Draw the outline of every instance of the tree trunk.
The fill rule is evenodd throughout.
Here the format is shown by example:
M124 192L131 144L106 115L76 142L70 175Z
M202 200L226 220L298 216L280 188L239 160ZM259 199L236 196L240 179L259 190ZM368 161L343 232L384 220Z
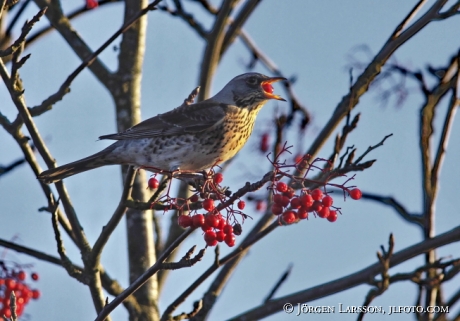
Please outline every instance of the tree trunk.
M142 66L145 48L145 37L147 17L143 16L139 21L132 26L123 36L120 47L119 62L119 68L116 75L116 80L111 87L111 93L115 100L118 131L123 131L141 121L140 107ZM129 278L131 283L143 273L156 262L156 256L153 237L153 223L151 211L128 209L126 214L129 261ZM141 315L130 315L130 321L152 321L160 319L157 305L158 299L158 288L156 275L148 280L134 295L141 308ZM133 198L142 201L148 201L146 190L147 185L145 171L140 171L136 176L132 194ZM149 4L144 0L127 0L124 18L125 22L136 13ZM125 165L122 170L123 179L128 169Z

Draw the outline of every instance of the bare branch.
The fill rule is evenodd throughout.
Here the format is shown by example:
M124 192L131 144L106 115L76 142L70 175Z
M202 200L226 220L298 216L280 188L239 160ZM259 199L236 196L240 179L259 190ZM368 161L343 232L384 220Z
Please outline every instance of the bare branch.
M202 25L198 22L196 20L192 14L185 12L179 0L175 0L174 2L176 9L177 10L174 10L165 5L158 6L158 9L166 12L175 17L179 17L186 22L187 22L190 27L197 32L199 36L205 39L207 35L208 34L203 25Z
M264 300L263 302L265 303L267 302L273 298L276 292L287 279L289 276L292 270L292 264L289 264L288 268L286 270L279 279L270 292Z
M420 0L416 5L403 20L396 28L391 37L393 38L397 38L410 22L417 14L425 4L426 4L427 0Z
M161 319L162 321L169 320L172 314L179 305L184 302L187 297L192 293L211 275L220 267L225 264L225 265L206 293L203 300L204 304L203 309L201 309L197 316L202 316L207 314L214 303L216 299L229 277L238 262L243 258L247 251L253 244L267 235L279 226L279 224L277 220L267 227L267 223L271 220L272 214L270 213L264 216L247 236L239 247L223 258L217 261L210 267L198 278L175 300L167 307Z
M362 198L365 199L373 200L382 204L387 205L391 207L405 220L410 223L416 224L420 227L423 227L423 216L418 214L409 213L405 207L395 199L393 197L383 196L367 193L363 193Z
M370 152L375 149L383 145L386 140L387 139L392 136L394 135L392 134L388 134L390 135L387 135L377 144L373 146L369 146L367 150L354 162L355 165L359 164L364 157Z
M243 26L249 17L256 8L261 1L262 0L248 0L243 6L240 10L235 18L230 25L228 29L225 33L225 38L224 38L220 54L222 56L234 41L239 34Z
M160 269L161 265L167 258L181 243L185 238L193 232L193 229L189 229L183 232L181 236L177 238L175 242L169 246L169 248L164 251L155 264L146 271L135 281L119 295L111 302L104 307L95 320L96 321L101 321L105 320L108 315L129 296L133 293L140 287L152 276Z
M47 7L44 7L34 16L30 22L26 22L22 29L22 31L20 35L14 43L6 49L4 50L0 50L0 57L4 57L12 54L17 51L24 41L27 35L31 30L35 24L35 23L39 21L40 19L45 13L47 11Z
M459 71L457 70L456 75L453 80L456 81L452 87L453 92L452 95L445 118L442 130L442 132L439 144L431 173L431 179L432 183L437 184L440 170L447 146L449 140L449 136L451 128L455 115L456 109L460 103L460 99L457 91L460 85ZM460 52L457 58L460 62ZM458 61L456 65L460 65Z
M45 35L49 32L56 29L51 25L46 27L39 30L26 39L26 46L30 45L44 35ZM79 16L84 13L90 12L92 9L88 8L85 3L84 5L67 14L66 18L70 20ZM112 3L120 2L120 0L99 0L98 3L98 7L99 7ZM26 0L27 3L31 0Z
M53 94L46 99L38 106L31 108L35 110L42 111L50 108L49 106L61 100L64 95L70 91L70 85L80 72L87 67L91 67L92 71L99 80L109 88L110 88L110 84L111 76L109 75L107 70L97 58L99 54L103 51L119 36L126 31L140 18L148 12L155 9L156 5L162 0L155 0L135 15L128 21L116 32L100 47L95 52L91 53L88 47L83 43L81 39L73 39L76 43L72 47L77 46L81 49L75 52L80 53L80 57L83 61L75 71L71 73L60 87L57 92ZM75 34L71 32L71 28L67 18L60 12L53 11L52 14L56 14L62 23L58 29L66 39L66 34L70 32L73 38ZM34 0L43 4L46 0ZM72 41L68 40L69 44ZM48 18L52 20L53 22L53 18Z
M220 54L225 35L224 30L229 21L230 15L234 7L241 0L224 0L218 13L211 31L207 37L207 42L201 65L199 83L202 88L198 97L198 101L201 101L209 97L210 90L210 86L214 72L217 67L220 58Z
M0 246L11 249L17 252L26 254L30 256L43 261L61 266L62 266L62 260L54 256L52 256L43 252L32 249L6 240L0 239Z
M193 246L179 262L172 262L162 263L160 267L160 269L174 270L192 266L196 264L197 262L201 261L205 253L205 249L200 250L198 254L194 257L192 258L191 256L195 250L196 246Z
M89 279L82 270L74 268L74 264L71 261L67 256L59 230L57 217L56 212L57 207L58 209L58 204L56 204L55 207L56 208L53 212L51 217L52 219L52 224L55 236L56 243L58 252L60 256L62 265L66 270L70 276L87 285L89 284Z
M381 281L374 282L375 286L374 288L370 289L364 301L363 306L369 306L374 299L378 296L384 293L388 288L390 284L389 267L390 269L390 260L394 250L394 239L393 234L390 234L389 241L389 248L386 252L382 245L382 253L377 252L377 256L381 265ZM362 321L365 315L365 311L361 311L358 316L357 320Z
M460 14L460 1L457 1L456 3L452 5L449 9L442 13L439 13L438 17L439 16L438 20L443 20L455 15Z
M118 225L126 211L127 207L126 207L125 203L128 197L130 197L134 180L136 174L136 170L131 166L128 171L125 179L123 191L121 196L120 201L115 211L111 217L108 223L104 227L101 233L95 243L93 249L91 253L91 260L93 265L97 266L99 262L100 256L104 247L110 236Z
M203 305L203 300L199 300L199 301L194 302L193 310L189 313L182 313L179 315L172 317L170 320L174 321L178 321L187 319L191 319L202 309Z
M376 263L347 276L304 290L273 300L260 306L254 308L230 319L231 320L256 320L281 311L283 306L286 302L308 302L340 292L357 286L363 284L367 284L369 280L378 275L381 271L381 263ZM431 250L451 243L460 241L460 227L457 227L447 232L439 235L433 238L425 240L398 252L393 255L390 261L390 267L393 267L421 254L425 253Z
M348 112L356 106L360 98L368 89L370 84L380 72L383 66L397 49L428 24L436 19L439 11L447 0L438 0L415 22L395 37L396 31L392 34L384 45L371 62L357 79L351 90L336 107L334 113L313 142L306 154L312 155L313 158L342 119L346 116ZM416 10L420 4L417 4L413 10ZM406 17L402 23L403 26L407 18ZM395 30L400 30L400 27Z

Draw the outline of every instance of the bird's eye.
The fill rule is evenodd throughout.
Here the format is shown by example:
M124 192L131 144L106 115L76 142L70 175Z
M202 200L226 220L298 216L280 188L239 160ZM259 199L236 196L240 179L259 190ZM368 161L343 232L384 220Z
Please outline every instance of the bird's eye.
M251 86L257 85L258 82L256 77L249 77L247 80L247 84Z

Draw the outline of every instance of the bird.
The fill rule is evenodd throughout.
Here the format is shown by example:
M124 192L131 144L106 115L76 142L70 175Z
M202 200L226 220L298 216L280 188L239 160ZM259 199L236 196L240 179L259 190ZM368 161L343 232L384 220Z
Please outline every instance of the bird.
M156 172L199 172L226 161L235 156L245 144L252 133L256 117L266 102L272 99L286 101L281 97L275 94L272 84L278 81L286 81L285 77L269 77L260 73L250 72L235 77L229 82L216 94L210 98L194 104L192 93L190 97L192 102L185 100L181 106L167 112L145 120L123 132L101 136L98 138L117 141L100 152L74 162L44 171L38 175L38 179L48 184L54 183L70 176L106 165L130 165Z

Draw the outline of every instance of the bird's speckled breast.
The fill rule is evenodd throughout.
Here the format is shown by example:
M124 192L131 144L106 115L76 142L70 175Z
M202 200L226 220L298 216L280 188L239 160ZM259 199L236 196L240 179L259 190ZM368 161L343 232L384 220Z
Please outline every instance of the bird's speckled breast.
M126 163L137 166L147 166L164 170L172 170L179 169L185 171L197 171L209 168L217 163L221 163L231 158L244 146L252 132L256 117L262 106L262 104L251 109L245 108L240 108L235 112L227 113L223 121L215 126L202 132L175 136L162 136L153 138L137 139L135 145L133 140L125 141L119 141L114 145L115 149L120 149L118 155L127 155Z

